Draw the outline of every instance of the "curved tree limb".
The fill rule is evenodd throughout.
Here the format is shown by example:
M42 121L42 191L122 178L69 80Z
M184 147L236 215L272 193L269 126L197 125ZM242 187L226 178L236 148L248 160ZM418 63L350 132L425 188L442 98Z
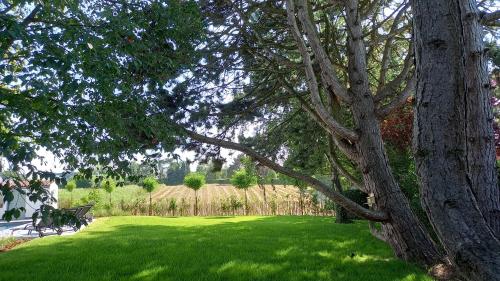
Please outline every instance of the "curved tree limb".
M286 91L287 91L292 95L298 99L302 106L302 108L306 110L311 118L327 132L332 137L335 144L349 159L357 163L359 160L359 155L356 149L353 145L346 142L341 139L339 139L337 135L333 134L326 124L323 121L317 113L307 101L289 85L285 81L281 80L281 82Z
M307 4L305 0L299 0L298 11L298 15L312 49L321 69L321 76L326 86L332 90L339 98L347 103L351 102L351 98L345 88L340 82L335 73L335 69L321 43L317 34L317 32L309 16L309 13L307 8ZM299 30L294 27L295 31L294 33Z
M480 23L487 26L499 26L500 24L500 10L498 10L493 12L487 13L485 13L480 16Z
M255 159L263 165L283 174L306 182L322 193L329 197L329 198L354 214L372 221L385 222L389 220L387 213L368 209L360 205L341 194L331 189L329 186L315 178L284 167L278 164L250 148L241 144L233 142L205 136L189 130L183 127L180 127L185 134L194 140L204 143L239 151Z
M410 50L406 57L404 62L402 71L392 80L386 84L377 93L374 97L374 102L379 102L392 95L395 90L407 79L409 75L413 65L413 47L411 43L408 50Z
M310 57L297 25L294 13L293 0L288 0L286 5L288 22L292 33L297 45L303 59L307 82L311 95L311 101L315 110L322 120L327 126L329 130L343 138L347 139L354 142L358 139L358 135L352 130L345 127L332 117L328 112L322 103L318 83L315 76L314 71Z
M385 81L387 76L387 72L389 68L390 60L393 48L394 35L398 32L398 26L402 19L405 12L409 6L408 2L396 15L390 29L388 38L386 40L384 45L382 59L381 64L381 68L379 76L379 84L377 88L379 92L384 85L385 85Z
M410 96L414 93L416 85L416 77L413 77L407 84L406 86L400 94L389 103L386 105L379 108L378 108L376 113L378 118L382 119L394 111L398 109L404 105Z
M364 187L364 183L358 179L353 175L345 169L345 168L340 162L336 155L328 155L328 159L331 165L343 176L349 181L358 189L366 192L365 188Z

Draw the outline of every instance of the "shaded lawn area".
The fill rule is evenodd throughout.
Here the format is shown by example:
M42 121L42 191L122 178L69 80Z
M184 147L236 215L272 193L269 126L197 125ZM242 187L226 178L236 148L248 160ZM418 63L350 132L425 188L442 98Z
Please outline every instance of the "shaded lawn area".
M255 280L304 280L381 281L385 280L424 281L433 280L416 267L393 258L388 246L372 237L365 222L348 225L333 224L333 218L315 217L193 217L171 218L150 217L111 217L100 219L76 235L63 237L55 236L33 240L5 253L0 253L0 280L170 280L174 281L205 280L225 280L230 281Z

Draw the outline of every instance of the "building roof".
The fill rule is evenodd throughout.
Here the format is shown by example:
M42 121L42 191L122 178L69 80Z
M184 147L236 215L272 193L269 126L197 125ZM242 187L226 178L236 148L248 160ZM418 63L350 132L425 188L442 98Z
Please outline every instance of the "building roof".
M12 179L4 179L0 178L0 186L8 186L9 188L20 187L25 189L29 188L30 184L29 180L15 181ZM41 180L41 183L42 187L48 187L54 182L47 180Z

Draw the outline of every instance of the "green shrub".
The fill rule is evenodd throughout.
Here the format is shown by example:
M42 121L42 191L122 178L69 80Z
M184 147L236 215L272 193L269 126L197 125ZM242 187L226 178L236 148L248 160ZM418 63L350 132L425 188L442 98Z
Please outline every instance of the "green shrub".
M65 188L69 193L70 191L70 206L72 205L73 199L73 193L72 193L73 191L76 187L76 182L73 180L69 181L66 185Z
M177 210L178 206L177 207L177 202L175 198L171 198L169 201L168 207L168 211L170 211L173 217L174 215L175 217L175 214Z
M194 216L198 215L198 200L197 191L205 185L205 177L203 174L197 173L188 173L184 178L184 184L189 188L194 190L195 192Z
M232 208L233 214L234 214L236 210L237 210L244 206L243 205L241 201L238 200L235 196L231 196L229 199L231 210Z
M240 169L232 175L230 183L237 188L241 189L245 189L245 190L254 185L257 184L257 177L253 175L247 173L247 171L243 169Z
M184 185L185 185L189 188L193 189L194 190L198 190L205 185L205 176L202 174L198 173L194 172L196 173L191 173L187 174L184 178Z
M66 184L65 188L68 192L72 192L77 186L75 180L71 180Z
M116 182L114 179L110 178L107 179L101 182L100 186L109 194L109 206L111 207L112 204L111 199L112 199L111 196L112 192L115 190L116 186Z
M151 217L152 213L152 192L157 188L159 184L157 180L155 178L151 177L147 177L143 180L142 184L143 188L148 192L149 192L149 214Z
M102 200L102 197L99 189L97 189L93 188L88 194L88 195L82 198L81 200L83 204L89 204L91 203L95 205L95 208L99 208L100 204Z
M178 210L180 214L181 215L182 215L186 214L189 208L189 204L186 202L185 198L181 198L180 204L179 205Z
M239 189L243 189L245 192L245 214L248 214L248 204L247 189L252 186L256 184L257 184L257 176L251 173L248 173L246 169L240 169L232 175L231 180L231 184L237 188Z
M143 188L148 192L150 193L154 191L158 186L159 184L157 180L155 178L151 177L147 177L143 180L142 184Z

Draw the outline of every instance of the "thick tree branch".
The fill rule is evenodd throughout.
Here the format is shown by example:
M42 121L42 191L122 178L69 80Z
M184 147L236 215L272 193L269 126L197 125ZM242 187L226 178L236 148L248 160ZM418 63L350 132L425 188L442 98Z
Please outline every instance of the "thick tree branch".
M320 41L315 27L310 19L306 1L304 0L298 0L298 15L315 56L318 63L321 69L321 76L324 84L334 92L339 98L347 103L350 103L351 98L348 94L347 90L342 85L336 75L334 67L329 58Z
M389 103L387 105L380 107L377 111L377 117L381 119L382 119L397 109L403 106L411 95L414 93L416 85L416 79L414 76L407 84L406 86L400 94Z
M485 13L480 16L480 23L487 26L496 26L500 25L500 10L492 12L488 13Z
M350 182L358 189L366 192L366 190L363 183L358 179L346 170L345 168L340 162L336 155L329 155L328 159L331 165L343 176Z
M287 83L282 80L281 82L286 91L290 94L298 99L302 106L302 108L306 110L311 118L316 121L316 123L324 129L326 133L327 133L332 137L335 144L350 160L356 163L360 162L359 161L359 155L356 149L353 145L348 143L344 140L340 139L337 135L332 133L317 113L308 102Z
M359 154L354 146L344 140L340 139L336 135L332 135L327 126L322 122L320 118L313 109L309 106L305 100L298 98L303 107L313 119L331 136L334 143L350 160L356 162L354 163L359 163Z
M367 97L371 97L369 76L366 55L366 46L363 37L363 29L361 20L359 17L359 12L358 8L359 2L356 0L344 0L345 12L345 17L348 35L348 44L349 82L351 91L359 98L360 96Z
M315 76L314 71L310 57L297 25L294 13L293 0L287 0L287 12L288 22L292 33L302 57L305 70L306 78L311 94L311 101L316 112L327 126L329 130L343 138L347 139L351 141L355 141L358 139L358 135L353 131L347 128L342 125L330 115L322 103L319 91L319 87Z
M280 165L271 160L252 149L246 146L233 142L210 137L208 137L186 129L182 127L183 132L188 136L194 140L204 143L239 151L253 158L265 166L285 175L305 182L324 194L336 203L337 203L354 214L372 221L385 222L389 219L386 213L378 211L371 210L359 205L355 202L349 199L340 193L332 189L324 183L310 176L291 170Z
M404 62L402 71L392 80L379 90L375 96L374 101L378 103L382 101L386 98L391 96L400 85L406 80L407 80L413 65L413 46L411 43L409 47L409 52L406 57Z
M392 52L393 46L393 42L394 36L398 29L398 26L402 19L405 12L409 6L407 3L397 14L390 29L388 38L385 42L383 52L381 64L381 68L379 76L379 81L378 92L385 84L388 69L389 69L390 60Z

